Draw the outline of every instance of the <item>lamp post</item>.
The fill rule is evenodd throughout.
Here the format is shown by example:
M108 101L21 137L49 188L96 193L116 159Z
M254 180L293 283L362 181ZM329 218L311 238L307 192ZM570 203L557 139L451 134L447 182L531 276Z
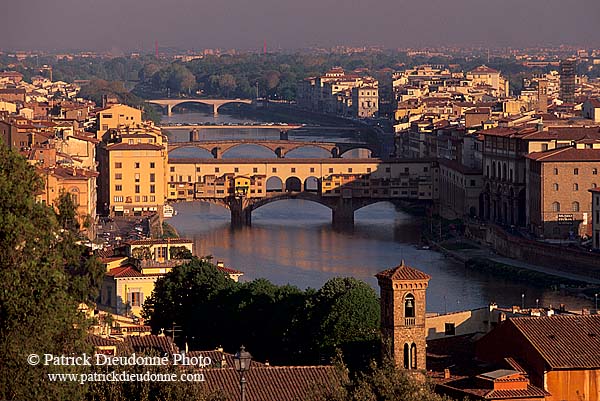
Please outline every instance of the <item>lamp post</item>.
M244 346L242 345L239 350L234 356L234 362L236 371L240 374L240 400L245 401L245 387L246 381L244 376L246 372L250 369L252 357L250 353L246 351Z
M595 305L596 313L599 313L597 312L598 308L598 295L600 294L596 293L594 294L595 298Z
M525 294L523 292L521 295L522 301L522 305L521 309L524 309L525 298Z

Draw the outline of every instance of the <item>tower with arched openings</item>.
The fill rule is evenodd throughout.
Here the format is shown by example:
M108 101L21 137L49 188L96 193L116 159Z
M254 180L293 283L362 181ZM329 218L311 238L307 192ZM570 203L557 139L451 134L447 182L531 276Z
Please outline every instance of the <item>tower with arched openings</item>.
M425 325L426 303L426 291L430 276L418 270L406 265L403 260L399 266L381 272L376 275L380 289L381 301L381 326L385 350L390 353L397 366L409 369L426 370L426 330Z

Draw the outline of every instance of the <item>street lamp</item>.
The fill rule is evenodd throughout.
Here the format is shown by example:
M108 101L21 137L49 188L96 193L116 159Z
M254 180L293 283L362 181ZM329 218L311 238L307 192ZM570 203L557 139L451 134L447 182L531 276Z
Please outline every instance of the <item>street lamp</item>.
M522 308L520 309L524 309L525 295L524 293L521 294L522 302Z
M244 346L242 345L240 349L234 356L234 362L236 371L240 374L240 400L245 401L245 387L246 381L244 375L250 368L251 362L252 357L250 353L246 351Z
M595 305L596 313L599 313L597 312L598 308L598 295L600 294L596 293L594 294L595 298Z

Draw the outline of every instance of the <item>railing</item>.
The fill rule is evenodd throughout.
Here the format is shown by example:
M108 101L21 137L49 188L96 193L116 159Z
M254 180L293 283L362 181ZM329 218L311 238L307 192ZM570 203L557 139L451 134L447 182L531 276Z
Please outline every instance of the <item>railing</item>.
M405 320L405 326L414 326L415 324L415 317L406 317Z

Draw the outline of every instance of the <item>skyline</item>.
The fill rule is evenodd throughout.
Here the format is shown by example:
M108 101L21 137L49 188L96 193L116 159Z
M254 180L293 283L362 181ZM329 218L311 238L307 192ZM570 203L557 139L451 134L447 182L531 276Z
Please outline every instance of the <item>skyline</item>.
M156 40L162 48L200 49L211 48L260 49L266 40L268 49L295 49L319 46L379 46L387 48L428 47L486 47L495 48L569 45L600 48L600 31L594 29L600 15L600 3L595 0L578 0L578 7L558 0L531 0L525 4L517 0L508 0L495 9L476 0L456 0L452 4L438 0L425 0L420 2L383 0L369 3L355 2L342 4L334 0L308 0L302 3L283 4L274 0L258 0L250 5L238 0L225 0L218 3L199 4L191 0L176 0L167 8L163 2L149 0L145 2L108 0L100 4L85 0L57 0L51 3L39 0L25 0L6 4L7 15L13 15L0 28L0 50L54 50L79 49L120 52L134 51L151 52Z

